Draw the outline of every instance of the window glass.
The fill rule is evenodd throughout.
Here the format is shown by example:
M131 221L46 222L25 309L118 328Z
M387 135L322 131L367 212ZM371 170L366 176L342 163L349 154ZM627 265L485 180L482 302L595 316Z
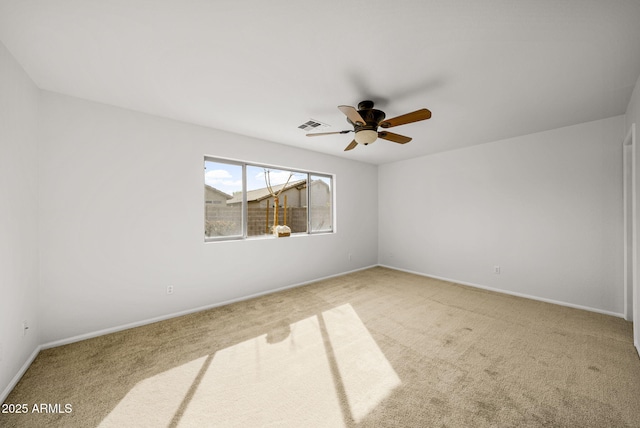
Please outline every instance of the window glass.
M332 182L331 177L315 175L310 175L310 185L309 194L310 202L309 206L310 212L310 232L324 232L333 230L333 225L332 216L333 212L332 203Z
M243 169L242 165L205 160L204 186L205 206L205 238L220 237L230 237L243 236Z
M251 165L247 165L247 214L248 236L271 234L273 225L285 225L290 227L292 233L303 233L307 231L307 200L306 190L307 174L299 172Z

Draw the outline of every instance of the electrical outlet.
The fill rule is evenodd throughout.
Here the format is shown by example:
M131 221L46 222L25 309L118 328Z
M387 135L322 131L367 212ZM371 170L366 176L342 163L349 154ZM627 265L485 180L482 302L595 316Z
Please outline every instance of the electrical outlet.
M173 294L174 291L174 287L170 285L171 286L167 286L166 293L169 295Z
M23 321L23 336L24 338L27 334L29 328L28 321L24 320L26 321Z
M493 269L494 274L499 274L501 273L501 269L499 265L495 265Z

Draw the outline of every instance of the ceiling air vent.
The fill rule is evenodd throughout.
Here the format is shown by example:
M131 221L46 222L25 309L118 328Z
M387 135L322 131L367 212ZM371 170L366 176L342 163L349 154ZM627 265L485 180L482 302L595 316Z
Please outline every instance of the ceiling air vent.
M313 119L310 119L310 120L306 122L299 126L297 127L305 131L311 131L321 129L330 126L326 124Z

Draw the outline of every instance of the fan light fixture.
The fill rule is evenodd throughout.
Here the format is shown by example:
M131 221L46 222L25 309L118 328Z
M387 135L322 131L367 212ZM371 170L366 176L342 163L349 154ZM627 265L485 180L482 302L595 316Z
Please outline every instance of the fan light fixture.
M378 132L374 130L362 130L355 133L355 140L357 143L367 145L372 143L376 140L378 136Z

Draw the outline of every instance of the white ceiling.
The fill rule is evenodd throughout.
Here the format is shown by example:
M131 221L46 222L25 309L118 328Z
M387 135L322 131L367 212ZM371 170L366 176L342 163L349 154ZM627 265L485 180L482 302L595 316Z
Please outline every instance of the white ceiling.
M640 72L640 0L463 0L435 1L325 0L321 1L255 0L0 0L0 39L40 88L104 103L375 164L389 162L623 114ZM354 134L309 138L297 127L311 118L331 125L323 131L350 129L337 105L354 105L371 98L389 118L425 107L434 112L431 120L392 128L393 132L413 137L413 141L403 146L384 140L346 152L342 151Z

